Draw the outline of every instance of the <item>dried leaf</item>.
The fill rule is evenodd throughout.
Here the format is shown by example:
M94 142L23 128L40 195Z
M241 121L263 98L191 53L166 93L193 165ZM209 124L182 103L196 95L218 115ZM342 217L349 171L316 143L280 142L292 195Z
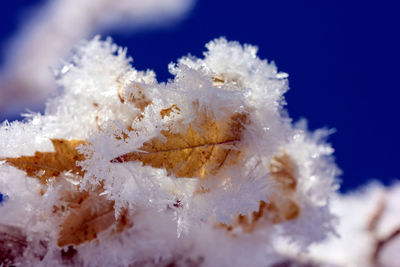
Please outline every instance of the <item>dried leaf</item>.
M113 225L116 225L116 231L121 232L128 224L127 216L123 213L118 220L115 219L114 212L114 202L106 199L105 197L99 196L99 192L80 192L77 186L76 190L70 191L62 191L60 198L60 202L66 204L59 206L53 206L53 213L57 214L58 212L67 213L66 217L62 219L59 235L58 244L61 247L67 245L77 245L97 238L98 234ZM22 170L26 171L27 175L38 178L44 185L48 179L52 177L57 177L61 173L65 171L69 171L83 177L83 171L75 162L85 160L84 155L79 153L76 147L87 142L76 140L51 139L56 152L35 152L35 156L22 156L18 158L5 158L6 162Z
M301 210L294 197L294 195L297 185L295 177L293 164L288 154L283 151L280 155L273 157L269 166L271 177L276 183L275 191L271 194L268 197L269 202L260 201L259 210L248 215L239 215L230 226L222 225L231 231L235 227L240 226L245 232L249 232L253 231L260 221L266 221L275 224L285 221L289 221L298 218Z
M277 182L281 185L282 190L291 192L295 191L297 184L294 173L294 169L292 161L287 153L283 152L280 155L273 157L269 166L271 178Z
M287 153L283 152L280 155L273 157L269 166L270 170L270 174L272 179L277 182L277 190L269 197L270 203L266 204L276 205L277 209L274 213L273 223L278 223L282 221L296 219L300 214L300 208L296 202L293 195L294 195L297 186L297 182L295 178L294 171L294 167L292 161Z
M107 229L112 225L116 225L116 231L120 232L126 228L129 224L125 213L122 214L118 220L115 219L114 212L114 201L109 200L104 197L97 194L90 194L87 192L83 192L73 191L63 197L67 204L68 214L61 224L61 228L59 233L58 244L61 247L68 245L78 245L96 239L99 233Z
M177 177L197 177L202 178L210 175L214 175L223 167L236 163L240 156L240 151L236 148L242 137L242 133L247 122L247 114L237 113L223 121L217 121L206 114L206 112L201 112L199 116L184 131L175 133L170 130L161 131L162 137L157 137L143 144L139 151L128 153L114 159L112 162L141 161L145 165L157 168L165 168L169 175L174 175ZM171 106L171 113L172 109L179 110L178 106Z
M16 158L5 158L6 162L19 169L26 171L27 175L29 176L38 178L42 183L46 183L49 178L58 176L65 171L70 171L82 176L83 174L81 167L76 164L76 162L84 160L84 155L80 154L76 148L78 146L86 143L86 141L76 140L50 139L56 152L35 152L34 156L23 156Z

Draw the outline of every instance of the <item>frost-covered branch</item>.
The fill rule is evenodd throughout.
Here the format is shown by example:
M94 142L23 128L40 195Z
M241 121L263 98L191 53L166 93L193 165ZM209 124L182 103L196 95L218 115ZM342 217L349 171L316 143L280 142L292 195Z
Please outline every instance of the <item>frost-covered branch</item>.
M2 263L41 266L71 265L76 266L304 266L373 266L372 254L378 249L376 262L390 267L398 226L398 184L389 190L373 185L364 192L346 196L337 195L339 170L334 163L331 146L325 141L329 134L327 130L308 131L305 120L293 124L284 108L284 94L288 88L287 74L278 71L274 64L258 58L256 47L228 41L222 38L209 42L203 58L183 57L168 67L175 78L166 83L158 83L152 71L140 71L131 66L127 51L117 46L109 39L103 41L97 37L76 47L57 77L57 84L64 89L63 93L49 100L44 114L33 114L24 122L3 123L0 129L0 192L9 198L0 205L0 233L5 241L0 246ZM385 208L375 209L385 194ZM3 252L12 247L12 253Z

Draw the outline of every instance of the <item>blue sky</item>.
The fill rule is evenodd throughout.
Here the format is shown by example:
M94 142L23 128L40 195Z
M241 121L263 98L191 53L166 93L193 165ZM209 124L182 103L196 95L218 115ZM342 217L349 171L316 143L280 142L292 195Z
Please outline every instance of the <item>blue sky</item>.
M295 120L306 118L311 129L323 127L335 128L336 132L329 139L335 149L336 162L344 172L342 176L342 189L346 191L354 188L372 179L378 179L385 183L389 183L400 176L400 129L398 125L400 112L398 77L400 55L399 50L399 8L395 1L272 1L200 0L186 19L174 26L144 30L135 33L101 32L102 35L111 35L117 44L128 47L128 52L134 59L134 66L139 69L154 69L160 82L172 77L168 74L167 64L188 53L198 56L204 51L204 44L213 38L224 36L228 39L259 46L259 57L275 61L280 71L289 72L290 91L286 94L287 106L290 116ZM2 1L0 5L0 62L3 62L5 41L15 33L28 10L43 1L35 0L17 0L13 1Z

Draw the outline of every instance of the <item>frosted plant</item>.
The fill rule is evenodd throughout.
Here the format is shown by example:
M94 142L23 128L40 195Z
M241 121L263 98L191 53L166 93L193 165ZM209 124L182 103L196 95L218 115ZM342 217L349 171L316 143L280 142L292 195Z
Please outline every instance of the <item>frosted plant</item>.
M287 74L278 71L274 64L258 58L256 47L218 39L208 43L204 58L184 57L168 67L175 79L159 84L153 71L138 71L130 65L132 60L126 56L127 51L113 44L110 39L102 41L97 37L76 47L57 78L62 94L48 101L45 114L31 114L22 122L4 122L0 129L0 191L4 200L0 207L0 257L2 265L59 266L296 266L348 264L323 255L315 244L337 235L334 228L337 221L330 208L331 199L336 200L338 170L332 158L333 149L324 141L329 134L327 130L308 131L304 120L294 125L283 107L285 103L283 95L288 89Z
M171 24L185 15L194 4L194 0L115 0L46 0L31 13L23 24L21 29L8 45L7 54L4 65L0 70L0 112L12 114L27 107L33 108L42 105L47 97L56 90L52 69L61 64L60 59L65 57L72 46L81 39L92 38L94 34L102 30L112 30L116 29L131 32L144 25L160 25ZM64 71L61 67L59 71Z

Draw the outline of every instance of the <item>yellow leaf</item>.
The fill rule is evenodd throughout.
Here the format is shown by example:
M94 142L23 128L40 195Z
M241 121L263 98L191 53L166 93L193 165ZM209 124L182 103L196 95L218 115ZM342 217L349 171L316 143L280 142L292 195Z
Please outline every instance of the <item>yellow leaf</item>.
M67 245L78 245L92 240L97 238L99 233L107 229L112 225L116 226L115 232L120 232L125 229L128 224L127 214L124 211L117 221L114 215L114 201L107 200L105 197L99 196L99 192L80 192L77 186L74 191L61 191L60 202L66 204L59 206L53 206L53 213L58 214L61 210L62 214L58 242L59 247ZM58 176L65 171L69 171L83 177L83 171L76 163L85 159L84 155L80 154L76 148L81 144L86 144L86 141L76 140L50 139L56 152L35 152L34 156L23 156L16 158L5 158L6 162L13 166L26 172L28 176L37 177L44 185L49 178Z
M71 171L71 172L82 176L83 174L81 167L75 164L77 163L75 162L85 160L84 155L80 154L76 148L78 146L86 143L86 141L76 140L50 139L56 152L35 152L34 156L23 156L16 158L5 158L6 162L13 166L26 172L28 176L35 177L39 179L42 183L46 183L49 178L59 176L59 174L65 171Z
M174 175L177 177L197 177L202 178L210 175L214 175L223 167L228 166L237 162L240 156L240 152L237 147L242 137L242 133L245 128L245 124L248 123L247 115L242 113L236 113L222 121L218 121L210 116L205 111L197 114L201 114L184 130L176 133L170 130L161 131L162 137L156 137L144 143L138 152L133 152L122 155L111 161L114 162L139 161L144 165L151 166L155 168L165 168L169 175ZM168 109L164 110L164 117L174 110L181 111L175 104Z

